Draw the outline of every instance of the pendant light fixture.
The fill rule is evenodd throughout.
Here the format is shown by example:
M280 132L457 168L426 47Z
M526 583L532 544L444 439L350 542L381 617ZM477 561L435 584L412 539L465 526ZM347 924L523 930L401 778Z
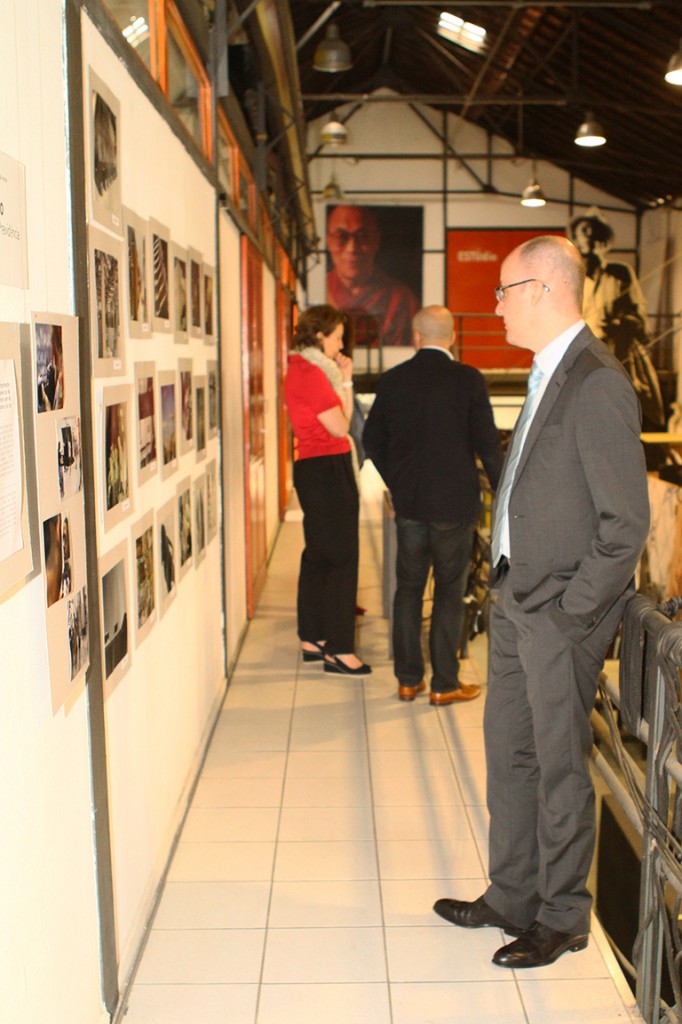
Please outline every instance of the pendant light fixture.
M346 144L348 137L348 132L346 128L338 119L336 112L334 112L332 119L321 128L320 135L320 141L322 145L327 145L332 147L336 147Z
M591 111L587 111L585 120L579 127L576 133L575 140L575 144L584 147L591 148L598 147L606 143L606 139L603 128L595 118Z
M537 181L537 176L536 161L533 159L533 175L528 185L524 190L521 197L521 205L528 207L540 207L546 205L546 199L543 191Z
M352 68L352 63L349 46L340 38L338 26L333 23L329 23L324 40L317 47L314 55L313 66L314 70L330 73L342 72Z
M679 49L671 58L669 62L667 71L665 75L665 79L668 83L682 87L682 40L681 40Z

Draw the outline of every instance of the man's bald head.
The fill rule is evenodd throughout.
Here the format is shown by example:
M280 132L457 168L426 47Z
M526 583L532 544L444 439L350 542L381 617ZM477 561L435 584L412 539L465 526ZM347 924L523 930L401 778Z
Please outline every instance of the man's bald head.
M424 346L437 346L449 350L454 342L454 319L452 314L445 306L432 305L423 308L417 312L412 321L413 335L415 347L418 349Z

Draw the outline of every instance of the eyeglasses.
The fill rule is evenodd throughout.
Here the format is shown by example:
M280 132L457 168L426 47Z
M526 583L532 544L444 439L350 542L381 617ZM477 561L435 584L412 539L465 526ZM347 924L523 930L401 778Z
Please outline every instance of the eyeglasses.
M353 239L358 246L363 248L368 246L374 241L375 233L365 227L352 232L340 228L332 231L329 236L329 241L334 247L341 248L345 248L349 243Z
M532 278L530 279L526 279L503 286L501 285L495 288L495 297L497 302L499 303L503 302L505 298L505 294L507 290L524 284L539 280ZM550 292L549 286L540 281L545 291Z

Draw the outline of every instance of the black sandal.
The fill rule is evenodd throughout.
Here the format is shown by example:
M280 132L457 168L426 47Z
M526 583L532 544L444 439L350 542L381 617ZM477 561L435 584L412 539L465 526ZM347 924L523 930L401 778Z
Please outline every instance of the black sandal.
M368 665L364 663L356 668L350 668L336 656L327 654L324 659L324 671L327 673L333 673L357 676L368 675L372 673L372 668Z
M315 651L310 651L302 648L302 660L307 663L310 662L323 661L325 657L325 644L314 641L305 641L313 645L318 649Z

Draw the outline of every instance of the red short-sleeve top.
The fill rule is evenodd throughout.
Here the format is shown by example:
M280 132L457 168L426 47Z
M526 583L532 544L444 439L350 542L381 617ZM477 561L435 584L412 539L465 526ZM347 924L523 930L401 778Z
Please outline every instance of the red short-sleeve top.
M294 354L289 357L287 377L285 383L285 401L297 443L296 458L301 459L350 452L350 444L347 437L338 438L330 434L318 419L318 414L336 406L343 408L342 402L322 370L301 356Z

